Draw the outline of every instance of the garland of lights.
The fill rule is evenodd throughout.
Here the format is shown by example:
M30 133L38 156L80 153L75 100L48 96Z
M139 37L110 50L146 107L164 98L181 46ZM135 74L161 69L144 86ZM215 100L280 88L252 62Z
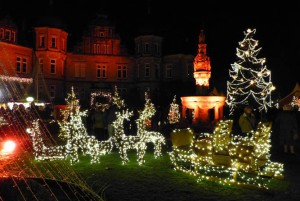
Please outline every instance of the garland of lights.
M180 118L179 106L176 102L176 94L173 99L173 101L170 105L170 107L168 115L168 119L170 124L175 124L179 122Z
M267 69L265 64L266 58L256 58L261 49L262 48L257 49L258 41L252 38L256 31L256 29L248 29L244 33L245 37L243 41L239 42L239 48L237 48L237 54L236 54L239 60L230 66L233 68L229 71L229 75L232 80L227 82L227 95L226 102L230 108L230 114L232 115L235 109L241 105L252 104L258 105L259 112L263 110L267 111L267 108L272 106L271 92L275 89L271 81L271 71Z
M165 144L165 139L163 135L161 133L153 131L149 131L145 128L147 128L147 122L152 118L156 111L154 105L148 96L147 91L145 94L145 103L143 111L139 111L139 117L136 121L137 125L137 134L141 139L147 143L151 142L152 143L154 144L154 152L155 158L161 156L162 145Z
M109 108L109 103L110 103L112 99L111 94L111 92L103 91L97 91L99 92L95 92L91 93L91 103L90 101L91 108L103 110L103 111ZM96 102L96 98L99 97L105 98L107 99L107 103L100 103Z
M171 137L173 144L173 150L169 153L171 161L175 170L179 170L197 177L197 181L208 180L215 181L224 184L246 186L254 186L260 188L268 188L269 178L283 178L283 163L272 162L270 159L270 146L271 123L260 123L256 131L251 133L253 136L231 138L230 135L232 124L232 120L219 121L214 130L213 134L203 133L197 140L191 129L177 129L172 132ZM177 142L179 137L183 137L179 140L186 143L177 145L175 139L177 135ZM226 166L223 160L227 160L228 164ZM186 140L192 136L194 136L192 140Z
M33 79L31 78L23 78L11 76L0 75L0 80L2 81L17 82L21 83L25 83L29 84L33 82Z

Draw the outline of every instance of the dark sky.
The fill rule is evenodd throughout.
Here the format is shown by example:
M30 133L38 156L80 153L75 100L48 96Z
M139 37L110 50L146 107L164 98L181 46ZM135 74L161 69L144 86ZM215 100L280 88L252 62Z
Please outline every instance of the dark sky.
M141 27L148 24L147 17L150 10L151 21L160 35L164 37L164 50L165 54L184 53L196 55L198 35L201 29L205 30L208 54L211 58L212 72L212 82L222 90L226 89L226 82L229 78L228 73L231 64L236 61L236 49L239 43L244 37L243 32L248 28L256 28L254 39L257 39L262 50L258 56L267 59L266 65L272 72L272 81L277 88L276 93L283 97L289 93L300 79L300 3L293 0L281 1L277 2L273 1L232 1L210 0L205 1L185 0L172 1L166 0L131 0L126 1L102 0L52 0L52 7L56 15L67 23L70 43L79 39L88 22L96 17L96 13L107 13L110 20L114 23L124 45L132 51L134 39ZM23 0L18 3L11 1L1 2L0 15L8 11L19 25L23 24L32 31L32 24L40 17L45 14L51 1L34 0L28 1Z

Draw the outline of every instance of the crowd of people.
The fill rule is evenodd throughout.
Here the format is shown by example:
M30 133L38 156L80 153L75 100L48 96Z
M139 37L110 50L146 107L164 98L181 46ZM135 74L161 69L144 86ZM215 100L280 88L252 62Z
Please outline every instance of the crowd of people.
M297 116L297 112L290 104L286 104L280 109L277 112L273 119L268 119L273 123L272 134L272 139L276 141L273 144L284 153L294 155L296 154L295 148L295 144L299 137L300 130L299 123L299 119ZM253 109L249 104L244 107L243 113L239 116L238 123L239 127L240 135L245 136L250 135L252 131L255 131L260 120L262 119L257 118L253 111Z

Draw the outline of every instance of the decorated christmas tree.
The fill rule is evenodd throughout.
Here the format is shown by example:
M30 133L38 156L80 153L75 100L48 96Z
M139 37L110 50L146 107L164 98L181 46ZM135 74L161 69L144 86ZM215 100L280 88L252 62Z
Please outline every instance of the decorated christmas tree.
M176 102L176 94L173 99L173 101L170 105L168 116L169 123L171 124L175 124L179 122L180 118L179 106Z
M115 86L114 95L113 93L112 100L112 104L116 105L118 109L120 109L124 107L125 107L125 105L124 101L119 95L117 88L117 86Z
M87 111L80 111L80 108L79 101L76 97L73 87L71 89L71 93L68 94L66 99L67 107L65 110L62 111L63 120L59 123L61 129L60 136L62 139L79 138L80 138L87 135L87 132L84 123L83 125L82 117L86 116L87 115Z
M226 102L230 109L231 116L236 109L242 107L245 105L250 105L256 109L260 111L267 111L268 107L272 106L271 92L275 89L271 81L271 71L267 69L266 63L266 58L256 58L262 48L258 48L258 40L252 39L257 29L247 29L244 33L245 37L239 44L236 55L237 55L238 59L235 63L231 64L231 68L229 71L230 81L227 81L227 97Z

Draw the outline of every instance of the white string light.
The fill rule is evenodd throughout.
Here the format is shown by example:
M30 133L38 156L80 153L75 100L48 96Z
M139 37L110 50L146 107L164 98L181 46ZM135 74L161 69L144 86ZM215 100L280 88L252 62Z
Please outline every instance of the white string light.
M257 48L258 44L258 41L252 38L256 31L255 29L249 29L244 33L245 37L243 41L239 42L239 48L237 48L237 54L236 54L239 60L230 66L233 68L229 71L229 75L232 80L227 82L227 95L226 102L230 108L230 114L232 115L235 109L241 105L252 104L257 104L259 111L263 110L267 111L268 107L272 106L271 92L275 89L271 81L271 72L267 68L265 64L265 58L257 58L258 53L260 52L261 48Z

